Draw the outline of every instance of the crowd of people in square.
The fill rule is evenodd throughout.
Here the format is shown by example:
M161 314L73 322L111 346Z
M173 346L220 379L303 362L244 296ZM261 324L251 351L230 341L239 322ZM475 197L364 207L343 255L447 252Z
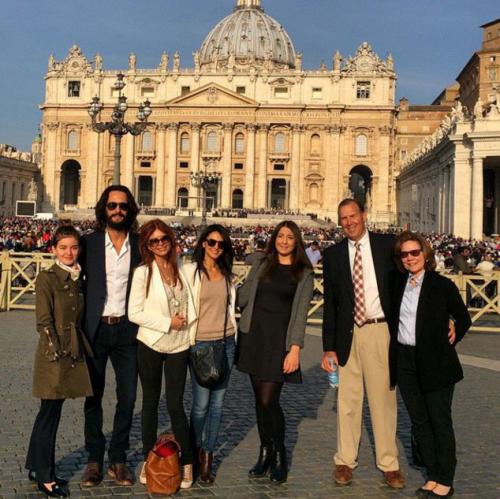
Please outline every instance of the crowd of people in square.
M151 490L152 480L157 480L158 418L162 378L173 437L179 450L178 488L187 489L197 480L208 485L214 483L213 454L219 439L224 400L233 366L249 376L253 392L260 446L256 463L248 471L249 478L268 476L273 484L287 481L286 421L280 398L284 383L302 383L300 360L314 285L314 266L322 263L324 288L322 368L329 373L338 372L337 451L334 456L333 480L340 486L350 485L358 462L364 392L367 396L374 438L376 464L389 488L405 488L406 481L399 462L396 440L397 417L396 385L410 415L414 463L424 468L426 480L415 492L416 497L452 497L457 458L452 419L453 390L464 375L455 348L472 323L456 285L435 269L450 267L465 273L481 268L492 272L499 258L497 242L472 242L445 235L424 235L394 229L382 231L369 230L365 208L355 199L343 199L338 208L340 228L301 227L289 219L272 226L186 226L152 218L139 227L139 207L127 186L112 185L103 192L95 208L95 220L75 223L12 218L1 220L1 245L8 251L53 251L56 262L36 278L36 326L39 336L33 372L33 393L41 402L32 431L26 463L29 477L46 497L68 497L69 483L55 473L56 434L66 398L85 398L82 436L89 457L80 482L83 488L97 487L103 479L105 456L107 451L107 473L118 486L131 486L136 477L126 460L138 382L142 385L141 425L144 462L138 471L139 481ZM116 409L109 443L103 432L103 400L108 360L114 371L116 382ZM232 266L237 258L252 266L245 282L236 289ZM189 418L184 410L184 389L189 374L193 394Z

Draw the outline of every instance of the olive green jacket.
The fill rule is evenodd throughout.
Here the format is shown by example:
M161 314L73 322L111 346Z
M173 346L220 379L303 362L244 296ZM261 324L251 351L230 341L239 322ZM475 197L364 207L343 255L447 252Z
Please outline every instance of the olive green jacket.
M36 302L36 328L40 336L35 356L33 375L33 396L43 399L59 399L83 397L93 395L85 355L93 355L86 337L82 334L80 325L83 314L84 299L80 280L74 281L70 278L70 273L55 264L48 269L39 273L35 284Z

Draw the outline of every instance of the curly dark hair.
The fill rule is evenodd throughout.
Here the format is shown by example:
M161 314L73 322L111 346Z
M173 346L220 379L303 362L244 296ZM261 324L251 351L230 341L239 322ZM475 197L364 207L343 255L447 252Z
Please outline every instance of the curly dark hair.
M294 236L295 240L295 247L292 256L292 264L291 271L296 281L299 281L305 269L313 269L305 251L305 247L300 230L296 223L292 221L286 220L278 224L274 230L269 240L266 250L266 262L260 278L262 280L269 280L274 270L279 265L278 253L276 246L276 241L280 230L284 227L290 229Z
M136 202L132 193L125 185L111 185L104 190L95 207L96 222L97 220L96 231L104 232L107 226L106 207L110 192L116 191L125 193L127 197L127 202L129 207L124 223L126 232L127 231L137 232L138 229L137 216L140 211L140 209Z
M197 271L201 276L202 271L208 278L208 274L204 265L205 250L203 244L211 233L215 232L219 233L223 240L223 252L217 260L217 266L228 282L233 278L232 268L234 257L234 252L228 229L219 224L213 224L208 226L203 230L198 239L193 253L192 260L196 265Z

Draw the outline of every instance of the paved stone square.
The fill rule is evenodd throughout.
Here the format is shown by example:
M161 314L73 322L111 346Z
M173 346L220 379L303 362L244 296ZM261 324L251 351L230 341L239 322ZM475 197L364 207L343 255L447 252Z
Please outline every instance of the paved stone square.
M216 455L217 482L211 487L195 484L192 489L178 493L179 497L256 498L326 498L345 496L355 498L386 498L413 497L415 489L422 484L421 472L411 466L409 450L409 418L400 402L398 437L402 468L407 478L407 487L401 491L393 491L383 484L381 474L374 465L374 452L368 410L365 406L363 432L358 467L355 471L353 484L348 487L337 487L332 480L332 458L336 443L336 408L335 393L327 384L325 374L320 370L321 342L318 330L311 328L307 336L302 363L304 385L285 386L282 398L287 424L287 446L290 459L289 481L282 485L271 485L268 479L248 480L247 473L257 455L258 439L250 384L246 376L234 370L226 401L222 431ZM499 335L471 333L458 348L464 359L465 380L457 385L454 402L454 418L458 451L458 466L455 487L458 498L500 498L499 383L500 339ZM34 312L15 311L0 314L0 331L2 342L0 361L2 372L0 379L0 498L27 498L42 497L27 479L24 464L28 441L39 403L31 395L31 371L37 336L34 330ZM140 483L130 488L117 487L108 479L95 489L80 489L79 481L86 459L83 447L83 400L65 401L57 445L57 465L59 474L70 479L71 497L149 497L145 489ZM130 460L134 465L140 464L140 408L141 394L139 390L131 439ZM110 432L115 401L111 368L105 400L105 431ZM170 426L163 398L159 423L163 431ZM191 390L188 382L185 399L186 407L190 408Z

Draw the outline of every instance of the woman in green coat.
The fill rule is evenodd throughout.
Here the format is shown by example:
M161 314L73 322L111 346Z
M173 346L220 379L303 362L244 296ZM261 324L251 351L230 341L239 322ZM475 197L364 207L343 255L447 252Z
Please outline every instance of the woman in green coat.
M26 463L30 480L37 482L38 489L48 497L67 497L69 493L66 481L55 476L55 441L63 403L66 398L86 397L92 395L92 390L85 355L91 355L91 348L80 328L84 302L80 276L80 268L77 262L80 235L73 226L65 225L56 230L53 239L53 252L56 258L55 264L38 275L35 286L36 300L36 323L39 339L35 357L33 376L33 395L41 400L41 405L33 427Z

